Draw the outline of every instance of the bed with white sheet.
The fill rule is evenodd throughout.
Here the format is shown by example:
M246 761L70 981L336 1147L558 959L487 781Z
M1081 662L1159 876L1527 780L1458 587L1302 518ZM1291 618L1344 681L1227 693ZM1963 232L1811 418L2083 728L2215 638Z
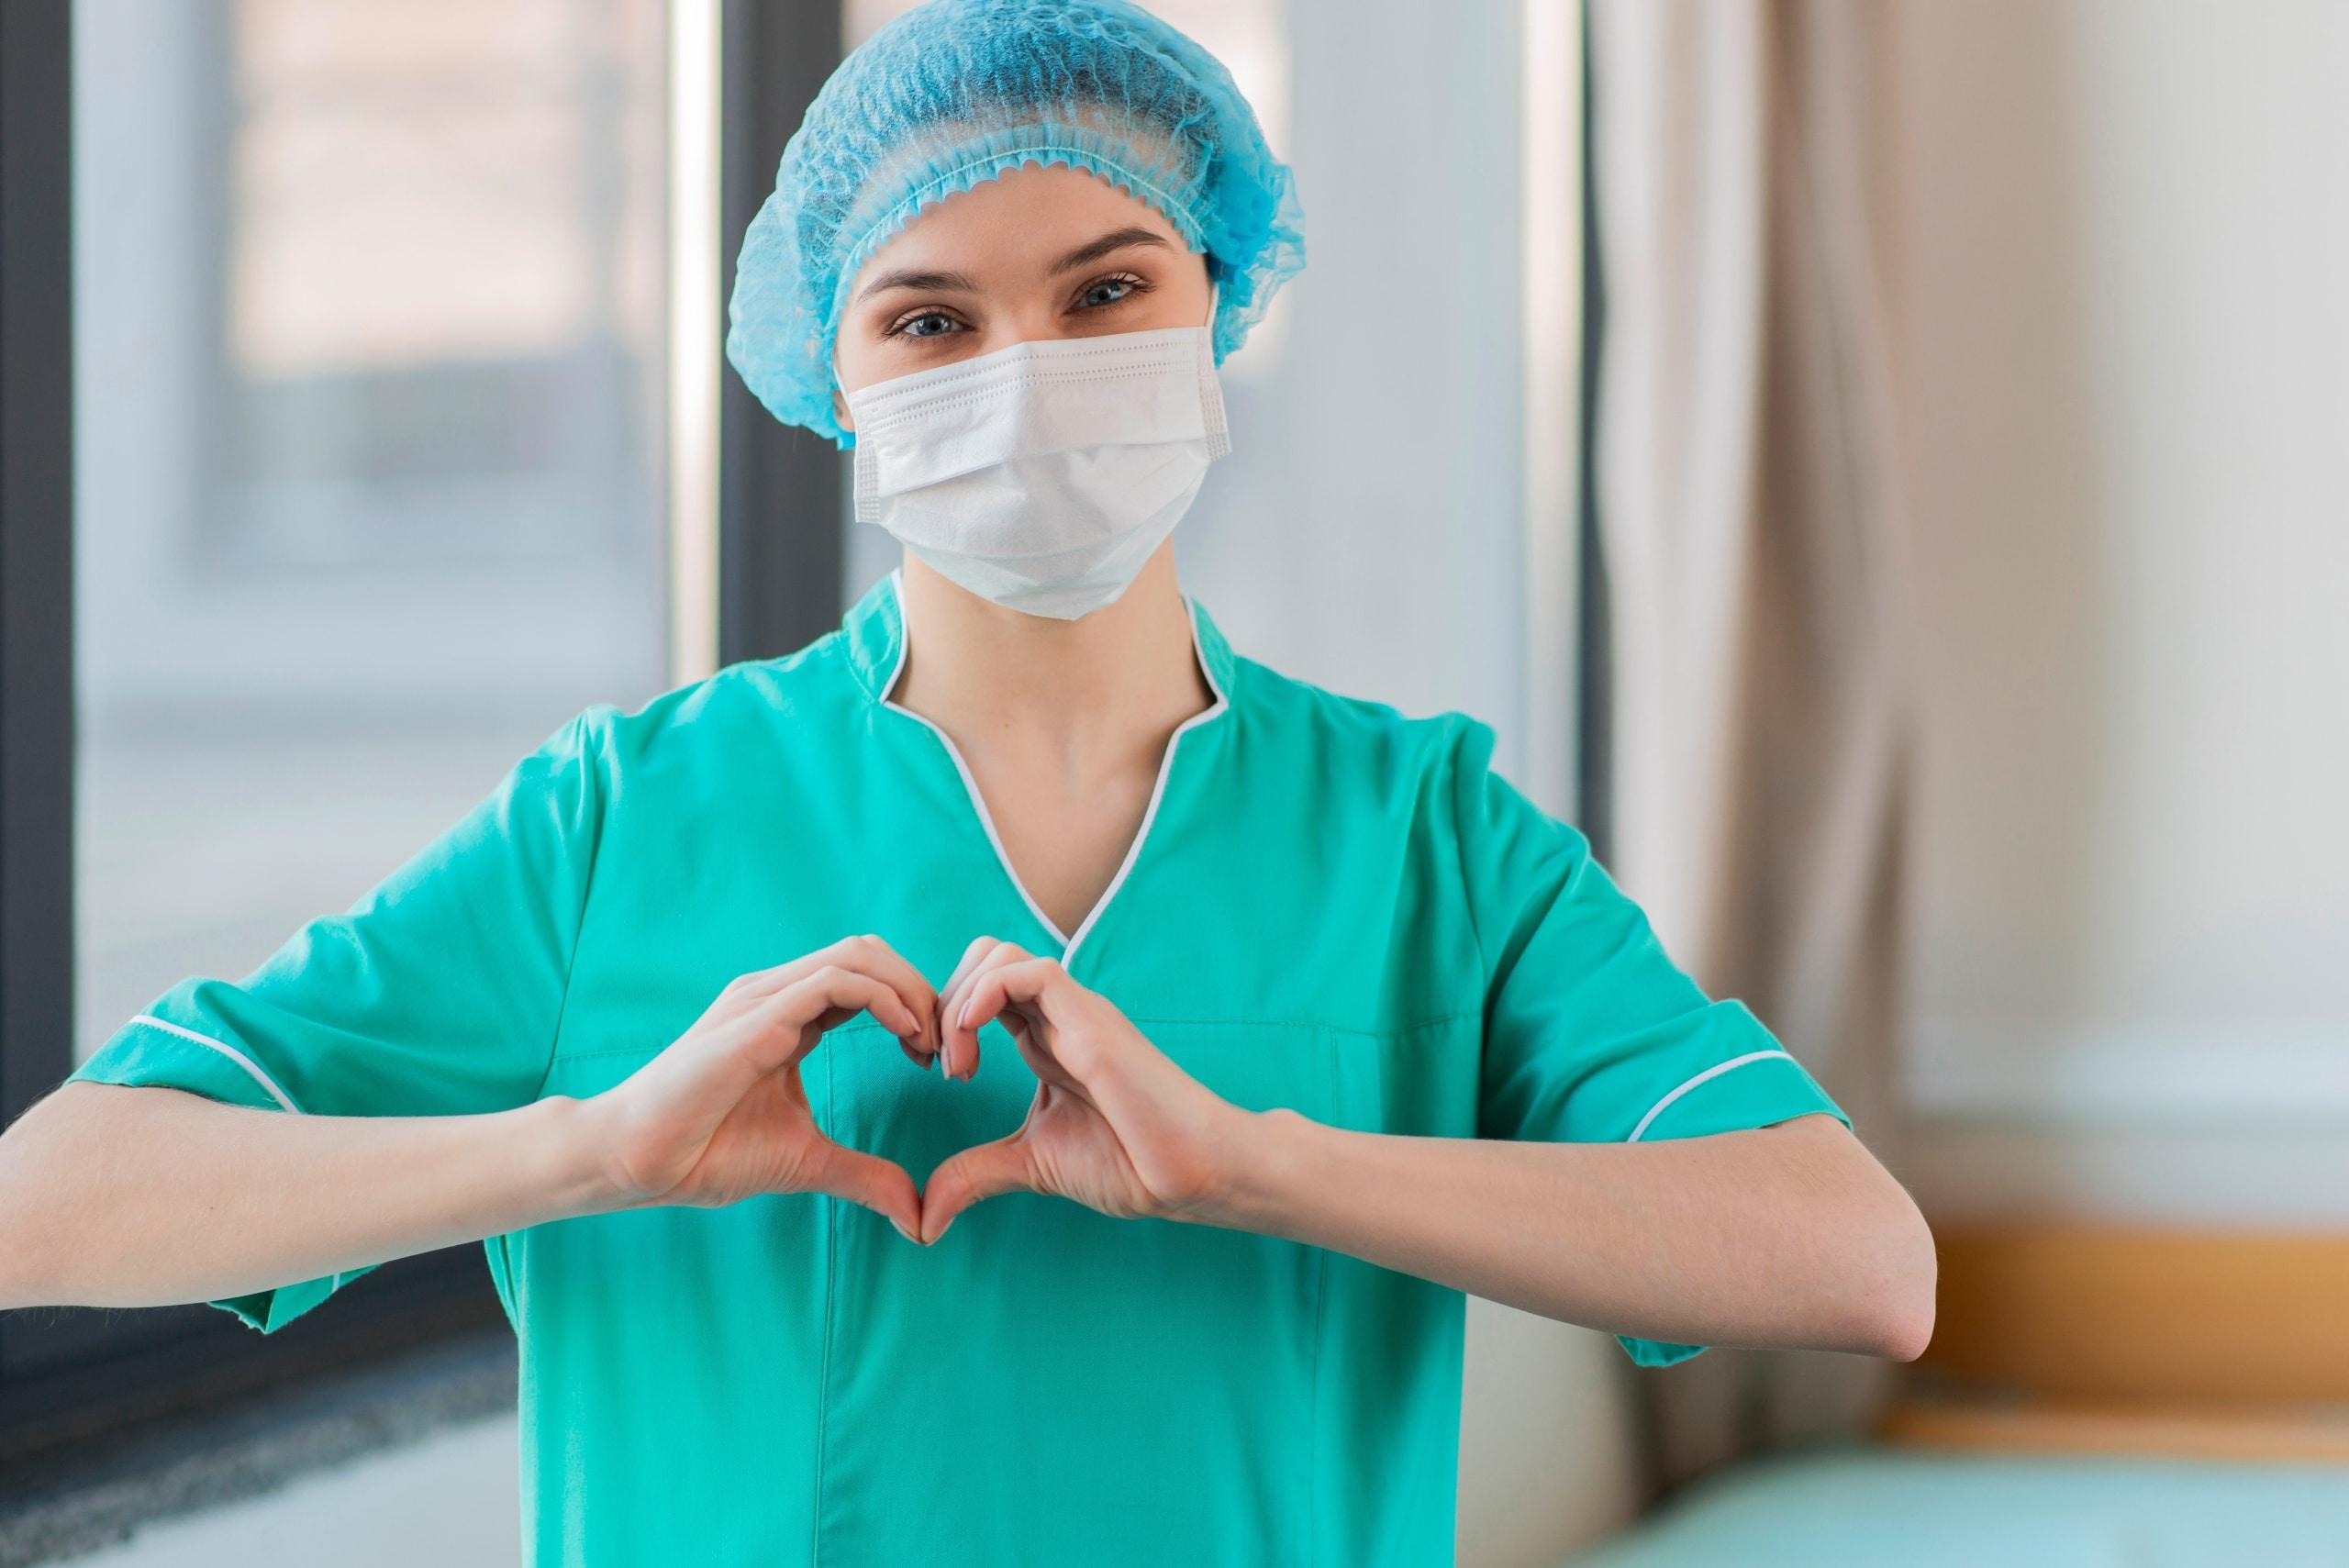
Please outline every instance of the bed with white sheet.
M1942 1233L1941 1297L1934 1342L1870 1440L1736 1462L1688 1486L1626 1533L1569 1561L1578 1568L2349 1568L2349 1237L2036 1226Z
M2061 1454L2023 1457L1946 1453L1875 1446L1772 1458L1735 1466L1693 1487L1630 1533L1573 1561L1575 1568L2349 1568L2349 1466L2320 1462L2217 1461Z

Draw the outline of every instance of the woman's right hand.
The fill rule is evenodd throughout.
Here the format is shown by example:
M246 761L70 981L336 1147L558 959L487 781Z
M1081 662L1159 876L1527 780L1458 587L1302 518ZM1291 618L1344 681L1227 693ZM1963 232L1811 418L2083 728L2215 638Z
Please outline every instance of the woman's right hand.
M888 1218L910 1239L920 1234L919 1200L910 1175L896 1163L837 1144L814 1123L798 1065L828 1031L863 1011L883 1024L918 1066L930 1067L940 1046L936 993L921 974L875 935L854 936L783 965L742 975L729 984L692 1028L623 1082L582 1102L583 1135L593 1140L610 1187L606 1210L667 1205L718 1207L761 1193L823 1193L854 1201Z

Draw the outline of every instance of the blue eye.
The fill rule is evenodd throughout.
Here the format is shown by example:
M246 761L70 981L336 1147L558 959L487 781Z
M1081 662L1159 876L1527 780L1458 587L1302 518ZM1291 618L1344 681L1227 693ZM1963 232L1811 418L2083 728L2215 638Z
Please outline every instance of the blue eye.
M1126 273L1099 279L1087 285L1077 298L1077 309L1097 309L1115 305L1129 297L1149 290L1152 285L1142 279Z
M957 328L959 324L941 313L933 311L921 314L901 322L896 329L908 336L922 338L944 335Z

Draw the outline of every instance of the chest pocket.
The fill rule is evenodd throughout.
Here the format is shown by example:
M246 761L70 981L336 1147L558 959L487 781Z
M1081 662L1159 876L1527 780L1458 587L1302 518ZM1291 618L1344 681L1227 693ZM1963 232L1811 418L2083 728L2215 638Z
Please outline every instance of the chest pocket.
M1222 1098L1252 1112L1286 1107L1318 1121L1348 1124L1346 1085L1338 1068L1338 1041L1330 1029L1308 1023L1138 1018L1132 1020L1140 1030L1187 1073Z
M1472 1136L1475 1129L1481 1019L1470 1013L1392 1029L1361 1029L1311 1023L1208 1022L1137 1020L1137 1026L1190 1074L1229 1101L1252 1111L1285 1106L1322 1123L1353 1130L1432 1136Z

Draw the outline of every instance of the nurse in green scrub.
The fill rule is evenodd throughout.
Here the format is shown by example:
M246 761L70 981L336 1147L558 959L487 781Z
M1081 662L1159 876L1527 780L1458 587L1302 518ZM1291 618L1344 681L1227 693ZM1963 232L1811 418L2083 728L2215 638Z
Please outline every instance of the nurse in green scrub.
M519 1339L523 1533L534 1564L1410 1564L1451 1560L1464 1292L1609 1331L1644 1366L1730 1342L1913 1357L1931 1330L1933 1247L1917 1211L1790 1051L1737 1001L1709 998L1673 962L1585 842L1492 769L1492 730L1459 713L1419 717L1295 680L1248 657L1177 582L1169 535L1230 438L1216 372L1303 256L1297 200L1227 72L1186 38L1118 0L939 0L885 28L840 68L793 140L740 257L729 357L770 410L852 450L857 517L903 540L904 560L805 649L570 718L462 818L345 913L316 918L241 981L191 976L161 995L0 1141L0 1305L211 1302L271 1333L395 1256L478 1239Z

